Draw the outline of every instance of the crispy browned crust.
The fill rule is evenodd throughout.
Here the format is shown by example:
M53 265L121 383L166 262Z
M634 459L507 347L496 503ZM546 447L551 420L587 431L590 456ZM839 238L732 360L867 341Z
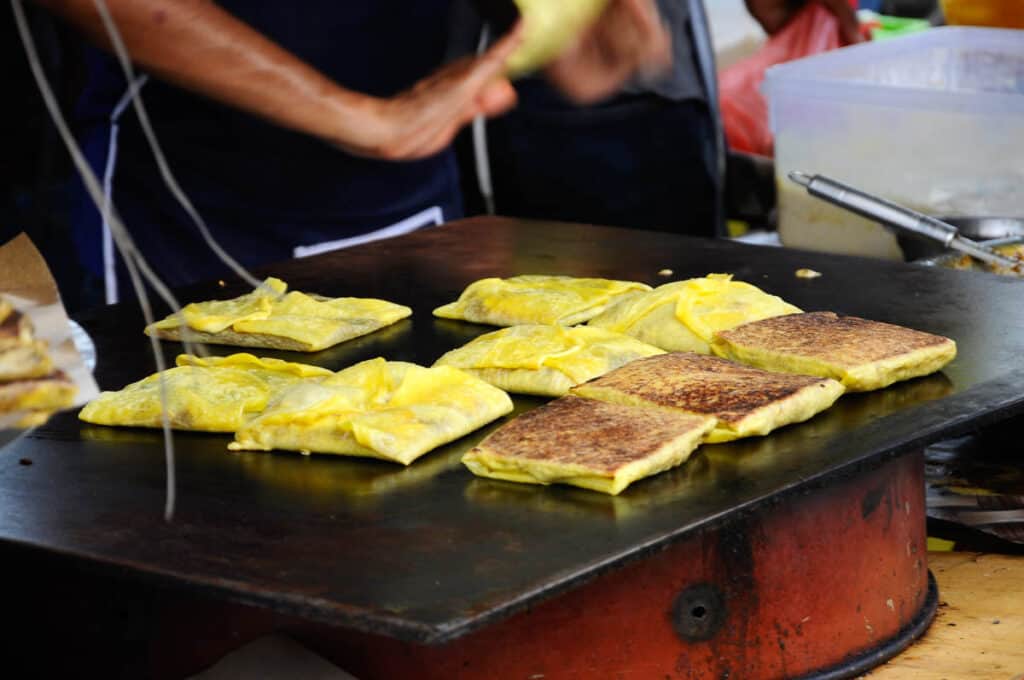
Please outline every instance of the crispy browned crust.
M940 346L951 342L948 338L895 325L851 316L840 316L831 312L811 312L776 317L745 324L730 330L718 332L717 336L738 347L756 347L768 349L777 354L816 358L847 367L865 364L903 355L921 349Z
M654 454L666 443L696 428L704 427L708 421L703 418L659 409L625 406L568 396L527 412L501 427L480 444L480 448L499 456L567 465L579 465L595 471L610 474L626 465Z
M736 423L748 415L774 402L781 401L813 385L827 383L825 379L808 376L772 372L746 366L715 357L686 352L677 352L637 360L583 385L615 390L657 406L680 409L692 413L712 415L727 423Z

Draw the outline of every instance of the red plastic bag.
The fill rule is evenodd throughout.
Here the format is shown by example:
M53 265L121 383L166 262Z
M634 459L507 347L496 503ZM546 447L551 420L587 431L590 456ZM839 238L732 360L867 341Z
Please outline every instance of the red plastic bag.
M720 107L728 147L734 150L769 156L773 154L773 141L769 126L767 101L760 90L766 70L774 65L841 47L839 21L829 10L816 2L808 2L781 31L770 37L758 52L723 71L719 76L719 89Z

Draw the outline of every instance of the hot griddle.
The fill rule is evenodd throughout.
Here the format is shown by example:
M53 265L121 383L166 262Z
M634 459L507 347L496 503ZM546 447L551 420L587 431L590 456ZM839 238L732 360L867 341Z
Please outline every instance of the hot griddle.
M633 486L617 498L573 488L527 486L474 478L458 460L489 428L430 454L407 468L375 461L289 454L227 453L228 436L183 433L177 436L178 507L174 522L164 523L164 456L158 432L87 426L69 412L0 451L0 540L113 571L346 628L422 643L442 643L713 527L793 495L830 485L927 444L1024 411L1024 283L996 276L622 229L492 218L476 219L264 269L298 289L333 296L375 296L411 305L415 316L388 329L318 354L265 353L337 369L376 356L425 364L492 327L434 319L430 310L454 299L469 282L483 277L539 273L631 279L653 284L724 271L808 310L834 310L953 337L960 355L943 373L869 394L844 396L829 412L761 439L703 447L686 465ZM140 313L129 304L82 315L79 320L96 341L100 387L113 390L154 370ZM233 296L245 290L234 282L185 290L186 300ZM795 277L799 267L822 272L816 280ZM516 398L518 411L542 401ZM165 342L168 358L179 349ZM210 347L225 355L233 348Z

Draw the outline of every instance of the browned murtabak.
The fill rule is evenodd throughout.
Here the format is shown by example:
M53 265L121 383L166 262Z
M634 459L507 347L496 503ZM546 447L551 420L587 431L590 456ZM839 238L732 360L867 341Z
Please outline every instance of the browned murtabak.
M882 388L897 381L925 375L938 371L956 356L956 343L948 338L895 325L851 316L841 316L831 312L812 312L782 316L746 324L733 329L717 333L713 343L715 352L728 358L765 369L835 378L844 384L848 391L864 391Z
M616 494L638 479L666 470L685 461L715 423L715 418L690 415L663 409L619 405L570 396L561 398L526 413L501 427L465 456L463 461L475 474L505 480L543 484L564 483Z
M715 417L719 422L706 441L716 443L754 435L764 435L781 426L805 420L831 406L844 390L839 383L831 379L767 371L714 357L686 352L678 352L638 360L572 389L579 396L615 403L676 409L690 414Z

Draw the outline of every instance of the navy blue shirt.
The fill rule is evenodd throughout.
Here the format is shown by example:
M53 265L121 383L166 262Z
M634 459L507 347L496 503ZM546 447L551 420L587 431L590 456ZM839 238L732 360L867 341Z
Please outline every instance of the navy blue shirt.
M366 233L394 223L432 206L440 206L447 220L461 214L455 158L450 151L416 162L386 162L353 157L311 136L293 132L151 78L142 92L149 114L173 172L222 245L247 266L290 258L294 248ZM303 0L288 3L224 0L218 4L346 88L385 97L406 89L439 67L445 55L450 0ZM225 270L206 249L194 227L165 188L131 109L122 116L113 199L133 236L156 269L173 285L222 275ZM106 161L110 114L127 87L119 67L111 56L94 50L89 56L89 80L77 113L87 153L99 176ZM79 248L90 271L100 273L99 218L83 201L76 226Z

